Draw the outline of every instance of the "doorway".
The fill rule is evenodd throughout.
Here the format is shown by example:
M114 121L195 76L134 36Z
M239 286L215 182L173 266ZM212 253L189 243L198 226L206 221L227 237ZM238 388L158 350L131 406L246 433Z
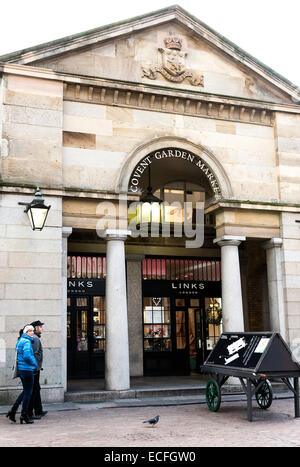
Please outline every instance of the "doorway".
M176 344L177 350L184 350L184 359L177 358L177 363L181 366L183 371L183 365L186 369L186 374L199 373L200 371L200 367L205 361L209 353L207 346L207 327L205 309L205 297L191 298L190 297L182 298L175 297L173 301L176 315Z
M191 298L187 296L183 298L178 296L171 297L144 297L144 376L173 375L188 375L200 372L200 367L205 361L221 333L222 322L212 321L209 304L218 303L221 310L221 299L201 296Z
M67 317L67 357L68 379L74 379L99 378L104 377L105 333L105 296L86 296L76 296L68 298Z

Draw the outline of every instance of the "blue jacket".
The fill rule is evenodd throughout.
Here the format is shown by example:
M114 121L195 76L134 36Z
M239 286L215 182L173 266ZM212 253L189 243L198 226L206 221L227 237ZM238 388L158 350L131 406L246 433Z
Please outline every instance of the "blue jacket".
M37 367L37 363L34 354L32 345L33 339L29 335L23 333L21 337L18 341L16 346L17 352L17 362L18 370L22 370L31 371L35 370Z

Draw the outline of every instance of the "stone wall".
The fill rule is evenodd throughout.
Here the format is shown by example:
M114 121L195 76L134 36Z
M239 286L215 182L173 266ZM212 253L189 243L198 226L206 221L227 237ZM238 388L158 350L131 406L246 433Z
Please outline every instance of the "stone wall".
M57 57L43 59L33 63L36 66L50 69L61 72L133 82L147 84L166 85L166 79L159 72L154 81L143 73L143 68L147 71L152 65L162 66L163 57L159 50L165 47L164 40L171 31L180 35L182 39L182 51L186 52L185 61L185 68L193 73L194 77L203 77L203 86L193 86L187 79L181 82L167 82L176 90L200 90L206 93L214 93L229 96L237 96L248 99L255 98L271 102L289 102L288 97L267 82L256 75L249 76L249 69L234 61L221 50L209 44L206 40L193 34L184 27L172 22L155 27L155 22L152 27L140 32L136 32L130 27L130 36L116 37L114 32L106 37L105 43L99 43L89 47L85 50L66 53Z
M281 215L281 236L283 240L282 251L283 282L286 317L287 338L291 344L295 339L300 339L300 226L295 221L300 219L300 209L296 207L284 211ZM278 166L278 177L280 189L280 198L282 202L300 205L300 118L298 115L286 114L278 112L276 116L276 143Z
M300 224L295 222L296 219L300 220L300 213L282 213L281 220L281 235L283 239L282 252L282 268L285 306L286 314L286 324L288 340L291 343L297 339L300 343Z
M24 76L6 74L3 80L2 134L2 144L7 145L7 151L2 153L1 161L2 179L7 182L25 184L61 186L62 182L62 94L63 86L61 82Z
M300 204L300 116L298 115L288 114L277 112L276 117L276 125L275 129L276 139L275 141L277 153L278 177L280 192L280 200L284 202Z
M67 101L64 105L63 144L64 185L101 190L114 190L120 168L126 161L130 153L138 146L161 136L180 137L209 149L222 165L229 178L235 199L248 199L262 201L270 201L279 198L274 145L274 134L272 126L235 122L228 122L205 118L118 107Z
M17 202L31 202L33 195L26 195L9 193L1 195L0 212L0 296L1 302L0 325L0 339L2 349L0 367L0 402L11 400L15 395L13 388L20 380L11 380L11 369L14 361L15 347L20 328L29 323L39 319L45 323L42 340L44 349L44 370L41 374L41 385L45 386L45 400L63 399L61 388L61 322L62 272L61 268L62 240L61 236L62 218L61 200L55 197L47 198L45 202L51 204L46 227L40 232L31 230L28 218L24 211L24 206L19 206Z

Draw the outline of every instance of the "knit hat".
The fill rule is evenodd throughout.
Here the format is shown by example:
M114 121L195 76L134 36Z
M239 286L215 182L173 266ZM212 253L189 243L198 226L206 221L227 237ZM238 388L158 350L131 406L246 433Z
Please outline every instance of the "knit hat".
M34 327L31 325L26 325L23 330L23 333L26 334L29 330L33 330L34 332Z

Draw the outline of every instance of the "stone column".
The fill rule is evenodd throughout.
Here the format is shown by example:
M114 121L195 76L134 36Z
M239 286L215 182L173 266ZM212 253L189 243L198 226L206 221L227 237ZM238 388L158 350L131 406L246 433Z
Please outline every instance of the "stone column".
M128 316L129 326L128 325L129 334L130 370L131 376L143 376L143 314L142 277L142 262L145 256L141 255L133 255L126 255L127 265L127 274Z
M244 332L244 323L242 297L241 281L239 257L238 247L242 241L246 241L246 237L230 236L226 235L216 239L213 241L221 247L221 260L222 282L222 299L223 321L223 330L229 332Z
M267 270L268 282L269 307L270 319L270 326L272 331L280 332L283 338L286 339L286 328L284 304L283 287L282 277L281 256L281 248L283 242L281 238L272 238L272 239L264 243L263 247L266 251Z
M107 390L126 390L130 388L129 354L128 331L127 304L126 281L125 252L124 243L130 232L126 230L106 230L105 235L107 243L107 250L106 255L107 265L106 288L106 341L105 364L105 381Z
M67 391L67 266L68 244L68 238L72 232L72 227L62 227L62 302L61 325L61 348L62 370L62 384L64 388L64 391Z

